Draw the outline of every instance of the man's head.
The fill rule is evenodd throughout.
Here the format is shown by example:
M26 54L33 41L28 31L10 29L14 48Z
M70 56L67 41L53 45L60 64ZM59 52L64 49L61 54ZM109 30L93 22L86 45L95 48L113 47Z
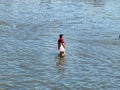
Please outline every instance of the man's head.
M60 34L59 37L62 38L63 36L63 34Z

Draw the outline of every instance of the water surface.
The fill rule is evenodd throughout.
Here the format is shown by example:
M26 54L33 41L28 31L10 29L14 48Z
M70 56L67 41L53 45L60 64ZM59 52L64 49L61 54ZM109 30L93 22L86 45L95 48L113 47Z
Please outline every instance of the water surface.
M0 89L3 90L119 90L120 86L120 42L119 38L120 30L120 0L0 0L0 63ZM58 57L57 44L57 40L60 33L63 33L67 45L66 52L66 56L63 58Z

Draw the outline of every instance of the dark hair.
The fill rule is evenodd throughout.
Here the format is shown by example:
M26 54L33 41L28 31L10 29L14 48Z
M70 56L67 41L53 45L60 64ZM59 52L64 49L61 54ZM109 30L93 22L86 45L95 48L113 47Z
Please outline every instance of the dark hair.
M62 38L63 34L60 34L59 37Z

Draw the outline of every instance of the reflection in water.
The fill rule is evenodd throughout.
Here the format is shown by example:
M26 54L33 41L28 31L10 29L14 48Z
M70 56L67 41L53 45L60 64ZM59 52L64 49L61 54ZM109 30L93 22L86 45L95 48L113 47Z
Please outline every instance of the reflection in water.
M64 69L65 57L59 57L59 59L56 64L57 65L59 69L58 70L60 73L64 73L65 69Z

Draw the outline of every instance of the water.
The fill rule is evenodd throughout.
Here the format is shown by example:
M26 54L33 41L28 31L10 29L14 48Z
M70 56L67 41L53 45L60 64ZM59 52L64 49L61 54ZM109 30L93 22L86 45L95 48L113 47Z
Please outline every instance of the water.
M0 90L119 90L120 86L120 42L119 38L120 30L120 0L0 0L0 63ZM60 33L63 33L67 46L66 53L66 57L62 58L58 57L57 44L57 40Z

